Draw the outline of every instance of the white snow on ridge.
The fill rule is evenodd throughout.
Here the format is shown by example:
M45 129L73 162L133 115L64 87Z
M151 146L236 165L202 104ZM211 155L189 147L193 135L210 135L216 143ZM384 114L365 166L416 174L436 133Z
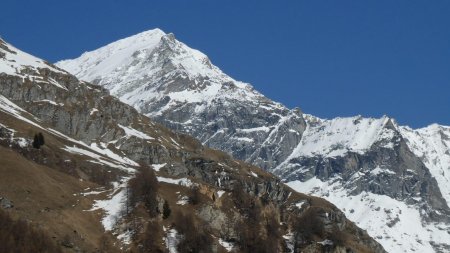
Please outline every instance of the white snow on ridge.
M342 156L350 152L362 153L368 150L376 141L387 140L389 143L384 147L389 148L393 148L393 144L389 142L394 136L394 130L385 127L390 119L385 116L379 119L358 117L338 118L330 120L324 120L310 116L305 118L307 122L307 127L304 133L301 141L288 158L274 170L278 170L289 165L289 161L294 158L301 157L311 157L316 156L331 157Z
M148 48L151 49L155 48L159 42L161 38L165 33L158 29L147 31L112 43L93 51L84 53L76 60L65 60L54 64L65 69L77 76L83 76L82 80L90 81L96 78L108 75L108 74L121 66L131 65L132 60L129 56L135 53ZM82 66L78 63L83 62Z
M432 241L439 243L446 243L450 242L450 236L447 232L450 228L443 224L422 224L422 220L418 209L414 206L407 205L400 201L396 200L384 195L378 195L365 192L355 196L351 196L342 186L339 180L323 182L315 177L305 182L295 181L286 183L296 191L321 197L326 199L342 210L349 219L353 221L360 227L364 229L385 248L387 252L417 252L430 253L435 252L430 243Z
M379 119L356 117L350 117L348 118L337 118L330 120L325 120L320 124L316 126L309 126L305 133L300 146L296 149L298 155L307 156L323 155L328 157L339 156L351 151L360 153L370 148L372 144L378 140L383 131L387 131L389 130L384 128L389 118L387 117L383 117Z
M65 73L57 69L46 63L42 60L38 58L24 52L7 43L0 40L0 44L4 44L8 49L9 51L0 48L0 52L5 54L4 58L0 58L0 73L5 73L9 75L13 75L25 77L28 76L19 73L26 68L31 68L37 71L39 67L40 68L46 68L51 70L55 72ZM14 52L12 53L8 51Z
M125 81L138 78L135 74L148 75L148 73L142 72L139 65L135 62L136 60L143 61L148 60L147 57L152 54L155 49L164 45L170 44L172 50L177 51L177 56L169 58L174 65L179 66L186 71L184 72L192 77L200 76L217 77L221 79L230 81L231 79L210 63L208 57L199 51L191 48L181 42L174 39L172 34L167 34L159 29L152 29L114 42L93 51L83 53L80 57L76 59L60 61L56 65L65 69L84 80L91 81L98 78L107 79L113 74L124 73L122 80ZM246 85L238 82L237 86L246 87ZM155 62L148 61L145 65L150 65ZM134 72L134 75L126 75Z

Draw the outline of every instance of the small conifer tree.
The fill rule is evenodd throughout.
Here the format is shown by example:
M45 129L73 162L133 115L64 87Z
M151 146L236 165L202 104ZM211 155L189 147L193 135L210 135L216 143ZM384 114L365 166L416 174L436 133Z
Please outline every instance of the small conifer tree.
M41 146L45 144L45 142L44 137L42 133L39 133L34 135L34 139L32 144L33 148L40 149Z
M167 201L168 200L165 200L163 206L163 219L167 219L170 215L171 214L171 210Z

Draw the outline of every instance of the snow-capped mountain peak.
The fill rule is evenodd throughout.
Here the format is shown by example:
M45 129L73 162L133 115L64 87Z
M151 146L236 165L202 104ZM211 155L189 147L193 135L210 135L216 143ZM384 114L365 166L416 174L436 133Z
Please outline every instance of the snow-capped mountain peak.
M105 86L113 95L147 113L141 106L161 99L170 100L157 112L151 112L157 115L161 114L168 108L180 103L198 103L208 101L225 96L240 99L247 97L261 96L250 85L237 81L223 73L220 69L212 64L207 56L197 50L191 48L176 39L172 33L167 34L159 29L154 29L114 42L96 50L84 53L78 59L61 61L55 65L67 70L81 79ZM199 106L197 110L203 108Z
M253 162L264 152L273 161L261 160L255 164L268 168L278 161L283 160L287 152L280 152L280 146L289 146L283 149L288 150L297 143L304 128L304 121L299 110L291 110L265 97L248 84L234 80L211 63L207 56L177 40L173 34L166 34L159 30L152 30L117 41L91 52L85 53L76 59L58 62L57 66L66 69L82 80L89 81L104 86L122 101L133 106L146 115L174 129L193 135L209 146L231 152L236 158Z

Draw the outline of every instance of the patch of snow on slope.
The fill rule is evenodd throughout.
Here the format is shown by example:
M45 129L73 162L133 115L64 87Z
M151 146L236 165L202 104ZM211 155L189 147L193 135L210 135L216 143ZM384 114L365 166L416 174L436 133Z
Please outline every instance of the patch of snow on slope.
M3 128L10 132L15 133L16 131L14 129L10 128L5 125L0 123L0 128Z
M161 171L159 170L168 164L166 163L162 163L164 164L153 164L151 165L153 169L153 170L157 171Z
M239 132L242 132L247 133L263 131L264 132L269 132L270 130L270 128L266 126L262 126L260 127L251 128L245 129L235 129Z
M6 125L0 124L0 130L6 130L10 135L9 140L13 143L17 144L18 146L22 148L31 147L32 141L31 139L27 139L22 137L15 137L13 136L17 133L16 132L14 129L10 128L9 129ZM0 140L8 139L0 137Z
M442 195L447 202L448 206L450 206L450 127L433 124L427 127L415 130L407 127L400 127L401 134L405 137L408 146L413 153L421 159L429 170L432 176L436 179Z
M234 139L238 141L245 142L254 142L254 140L250 138L246 137L232 137L232 139Z
M169 230L168 229L165 239L166 248L168 249L169 253L177 253L177 246L180 240L180 236L176 230L176 229L173 228Z
M218 198L222 198L220 197L226 192L222 190L220 190L217 192Z
M327 245L333 245L333 241L332 241L328 239L321 241L322 242L318 242L316 243L320 244L324 246Z
M258 175L252 171L250 171L250 175L254 177L258 178Z
M289 253L295 252L294 251L294 236L292 232L287 233L289 234L283 235L283 239L285 240L287 249Z
M100 111L96 108L94 108L91 110L89 115L93 115L94 113Z
M84 149L76 147L69 147L67 146L63 148L62 149L71 153L83 155L88 156L95 159L96 160L90 160L90 162L98 163L129 172L134 172L134 169L132 169L122 164L116 163L115 162L106 160L105 158L91 151Z
M159 182L163 182L166 183L179 185L189 187L194 184L192 182L192 181L186 178L175 179L163 177L158 176L157 179Z
M124 209L126 202L126 187L127 183L130 178L123 178L123 183L117 184L113 191L109 196L109 199L103 200L96 200L91 210L89 211L93 211L101 209L105 212L105 216L102 219L102 223L106 231L110 231L114 229L114 227L118 221L121 217L121 213Z
M188 204L190 199L188 198L190 197L184 196L179 196L179 198L176 203L176 204L180 205L184 205Z
M230 242L228 242L220 238L219 239L218 241L221 246L225 248L227 252L232 252L234 248L234 244Z
M46 99L42 99L44 100L32 101L35 102L42 102L51 104L57 106L64 106L64 104L62 103L57 103L54 101Z
M132 242L132 232L131 230L127 230L125 231L117 236L117 237L122 243L127 244L131 244Z
M118 126L124 130L126 135L129 137L132 136L134 136L138 138L146 140L151 140L155 138L151 137L144 133L133 128L124 126L119 124Z
M16 138L14 138L13 141L18 144L21 148L23 148L31 146L32 142L33 141L24 138L18 137Z
M396 173L392 171L387 169L383 169L379 167L376 167L376 168L370 171L370 174L374 175L383 174L390 174L395 175Z
M132 166L139 166L139 164L125 156L121 156L115 153L109 149L107 148L102 148L101 146L107 146L103 143L100 143L100 146L96 143L92 143L89 147L93 150L108 157L109 158L121 163Z
M300 209L301 209L306 202L306 201L303 200L295 204L296 207Z
M342 186L339 180L323 182L315 177L305 182L295 181L286 183L296 191L324 198L331 202L344 212L346 216L360 227L365 230L389 252L435 252L429 242L446 243L450 242L450 236L447 232L449 228L442 224L423 224L419 211L416 207L408 205L384 195L378 195L365 192L355 196L351 196Z

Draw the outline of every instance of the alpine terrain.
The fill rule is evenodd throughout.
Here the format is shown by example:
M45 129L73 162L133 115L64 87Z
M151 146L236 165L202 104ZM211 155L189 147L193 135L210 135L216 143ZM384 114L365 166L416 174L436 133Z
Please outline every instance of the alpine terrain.
M166 128L114 97L103 87L83 81L56 66L23 52L0 39L0 252L229 252L385 252L382 246L352 222L334 205L323 199L296 192L273 175L243 161L235 160L226 153L208 148L192 137ZM290 111L278 104L269 101L245 84L237 83L222 74L221 79L214 79L213 74L221 73L199 53L189 49L160 31L154 31L132 38L132 44L126 40L96 55L108 56L109 63L96 59L88 65L101 66L103 70L121 73L122 77L111 77L113 82L129 80L129 86L105 85L128 98L130 103L144 106L138 110L155 110L152 116L162 122L162 115L172 110L171 126L182 126L181 117L201 111L199 106L216 103L218 94L227 88L230 92L221 97L224 103L246 105L243 96L249 96L267 112L273 112L272 121L280 130L294 124L300 132L291 134L301 136L307 126L299 111ZM158 103L157 98L150 101L147 97L131 98L143 92L150 94L168 94ZM224 114L214 126L218 131L228 124L236 124ZM202 118L192 118L192 133L197 133ZM204 78L195 82L187 73L204 73ZM261 125L267 117L255 118L255 127ZM194 100L183 105L180 101L187 95ZM212 117L226 112L218 110L204 117ZM437 196L429 205L442 204ZM268 143L265 151L268 155L274 147ZM283 143L282 136L273 136L273 140ZM177 55L179 62L173 63L170 55ZM173 102L169 94L177 94L178 100ZM265 129L261 135L254 131L255 137L264 138ZM434 189L433 181L429 179L430 187L423 190ZM115 65L119 61L125 64L123 69ZM143 71L142 76L135 75L132 71ZM243 130L240 138L251 135ZM148 85L136 82L142 77ZM196 62L202 62L206 68L196 66ZM176 112L175 106L184 112ZM156 108L167 108L159 112ZM278 117L286 118L282 123Z
M207 56L175 39L174 35L155 29L117 41L91 52L86 52L76 59L57 62L57 66L70 72L80 79L106 88L115 96L151 119L178 132L192 135L209 147L227 152L234 158L248 162L278 176L295 190L325 198L341 209L351 220L364 229L389 252L450 252L450 127L433 125L420 129L413 129L398 125L395 120L387 116L377 119L358 116L346 118L322 119L304 113L298 109L290 109L265 97L248 84L232 79L211 63Z

